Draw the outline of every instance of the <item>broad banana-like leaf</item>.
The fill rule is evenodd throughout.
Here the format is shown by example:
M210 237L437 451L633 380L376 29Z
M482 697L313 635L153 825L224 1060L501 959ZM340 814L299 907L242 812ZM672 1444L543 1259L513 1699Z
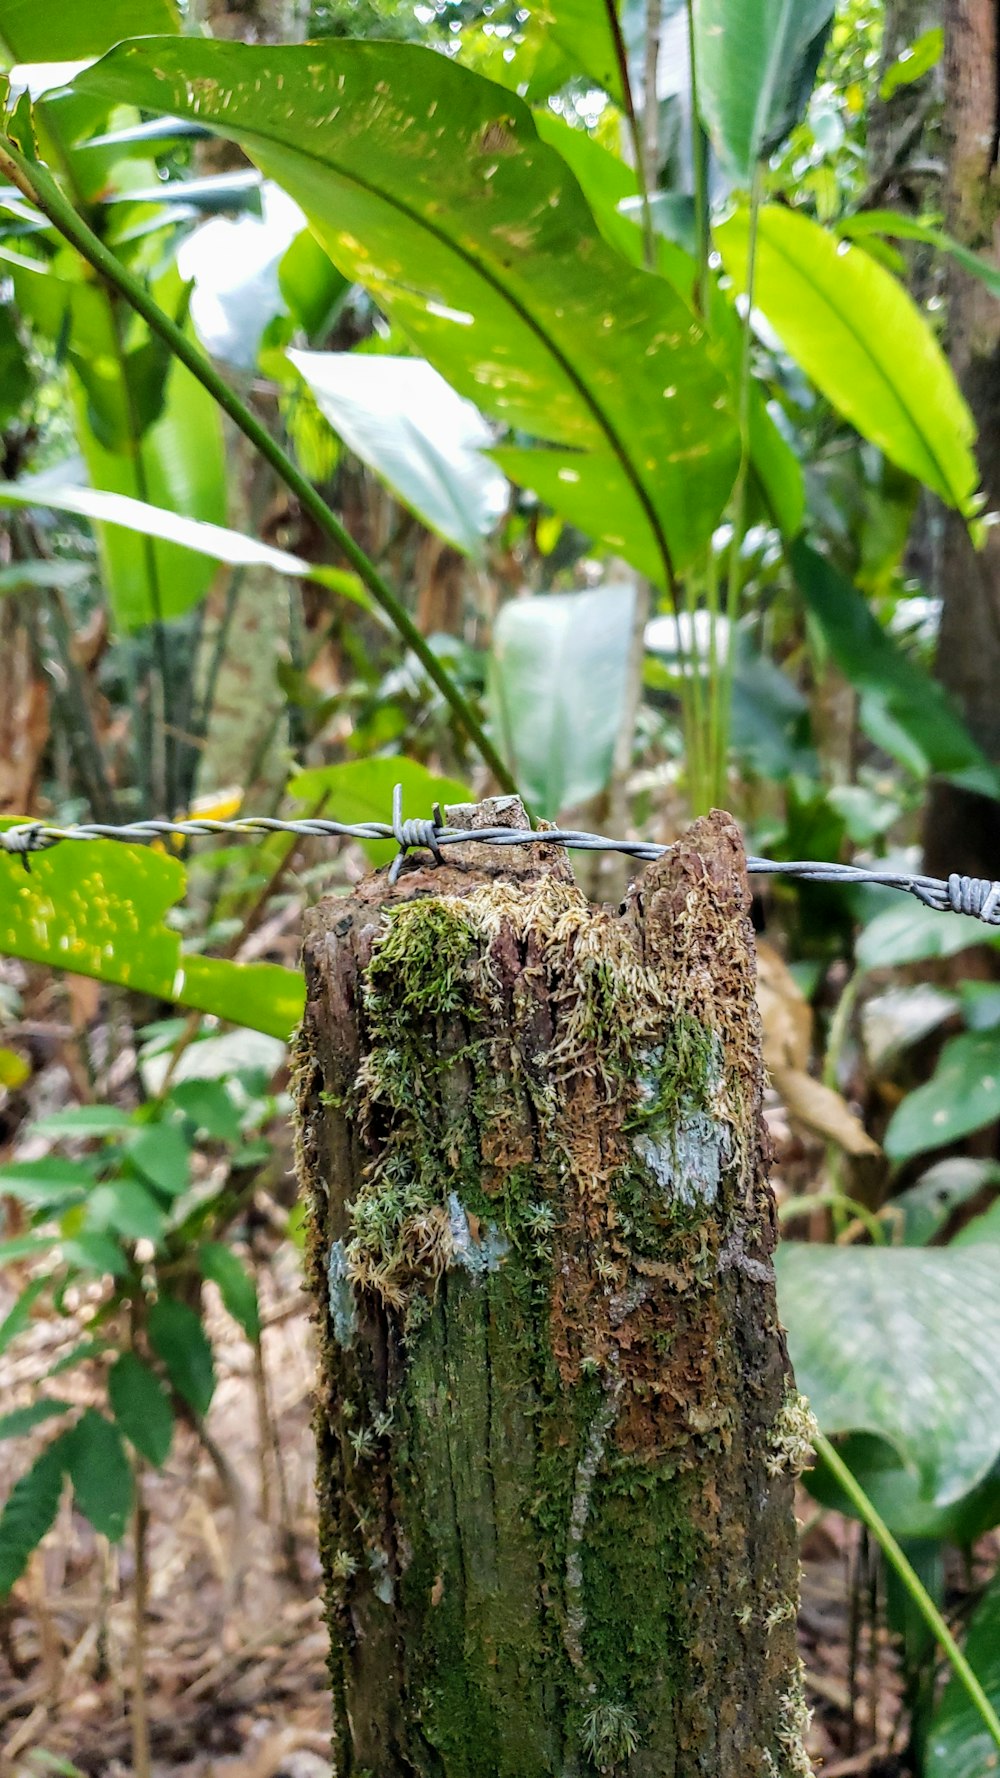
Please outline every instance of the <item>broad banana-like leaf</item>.
M728 498L738 458L738 433L729 383L707 352L704 332L691 307L662 279L626 264L604 241L575 180L560 156L540 140L530 112L512 93L433 52L404 43L339 42L275 49L189 39L149 39L123 46L81 75L73 91L195 118L232 138L302 206L318 238L344 274L364 284L448 382L489 416L560 449L565 466L594 457L605 492L601 514L619 501L626 535L612 546L644 567L654 561L660 585L705 546Z
M894 462L966 515L973 511L978 474L973 452L974 422L934 334L901 283L867 254L836 237L799 212L768 204L759 213L755 257L754 302L799 365L840 413ZM714 233L728 273L740 291L746 289L749 212L742 207Z
M694 0L694 33L699 108L714 147L725 169L737 183L749 185L755 162L783 141L805 110L835 8L833 0L731 0Z
M426 524L469 557L481 556L483 538L492 530L508 505L508 481L482 453L492 444L494 435L472 403L457 394L436 370L424 360L390 355L289 351L288 357L307 383L326 419L352 452L371 467Z

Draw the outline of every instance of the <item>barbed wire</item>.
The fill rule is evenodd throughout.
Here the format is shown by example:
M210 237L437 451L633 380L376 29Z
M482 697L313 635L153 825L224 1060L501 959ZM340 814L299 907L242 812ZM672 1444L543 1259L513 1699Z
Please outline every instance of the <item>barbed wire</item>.
M437 804L430 819L402 816L402 786L395 786L391 821L343 823L326 817L285 818L257 816L220 819L209 817L169 820L150 819L121 824L82 823L61 827L37 821L21 823L0 832L0 851L19 857L28 870L31 856L61 843L101 839L143 844L166 838L285 834L303 837L396 841L398 851L390 869L390 881L395 882L404 859L413 851L428 851L435 864L444 864L446 848L471 842L504 848L542 843L570 850L614 852L646 863L660 857L670 848L648 840L612 838L585 831L552 827L539 830L507 827L455 828L447 825ZM750 855L746 862L749 875L780 875L805 881L843 885L875 885L911 894L931 909L966 914L992 926L1000 926L1000 882L953 873L946 879L913 873L822 861L783 861Z

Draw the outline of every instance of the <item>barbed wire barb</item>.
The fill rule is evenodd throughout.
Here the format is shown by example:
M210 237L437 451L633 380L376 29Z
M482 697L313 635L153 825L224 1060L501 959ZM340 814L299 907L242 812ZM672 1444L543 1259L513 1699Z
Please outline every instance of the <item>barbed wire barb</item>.
M29 871L31 856L61 843L103 839L127 843L149 843L160 839L287 834L300 837L395 841L398 849L390 867L389 880L395 884L405 858L413 851L427 851L435 865L444 864L447 847L471 842L502 847L541 843L571 850L613 852L648 863L666 853L669 847L648 840L615 838L573 829L547 828L541 830L499 827L470 829L448 827L437 804L431 818L404 817L401 784L393 792L391 822L342 823L324 816L295 819L261 816L221 819L202 817L172 820L150 819L121 824L79 823L61 827L34 820L0 830L0 850L19 859ZM946 880L914 873L814 860L782 861L750 855L746 862L749 875L781 875L799 880L844 885L873 885L911 894L932 910L966 914L990 926L1000 926L1000 882L952 873Z

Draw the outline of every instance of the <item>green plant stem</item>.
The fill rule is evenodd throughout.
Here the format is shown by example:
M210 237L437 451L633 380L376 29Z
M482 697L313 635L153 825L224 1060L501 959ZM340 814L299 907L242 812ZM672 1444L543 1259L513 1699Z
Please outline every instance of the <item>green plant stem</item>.
M707 315L709 288L709 220L707 162L707 136L701 122L698 100L697 64L694 20L694 0L686 0L691 120L691 143L698 272L698 308L703 317Z
M982 1685L939 1611L897 1541L863 1489L836 1449L821 1432L817 1432L813 1442L818 1455L846 1495L875 1540L943 1652L956 1678L979 1715L994 1744L1000 1750L1000 1720Z
M118 290L193 375L269 463L320 528L346 558L409 648L413 651L502 788L513 793L517 788L510 772L467 701L378 570L298 467L180 327L157 305L142 284L104 244L73 207L47 170L30 161L7 139L0 148L0 176L6 177L43 213L101 277Z
M750 461L749 417L752 386L752 317L758 220L762 193L762 164L758 161L755 166L750 198L746 282L746 308L743 320L738 402L740 457L733 498L732 529L726 597L727 639L720 705L715 767L717 786L721 791L728 750L729 724L735 664L735 633L742 582L742 549L745 538Z
M648 270L654 270L656 258L656 248L643 139L630 82L626 47L615 0L605 0L605 9L614 47L617 66L623 95L625 113L631 142L641 206L645 265Z

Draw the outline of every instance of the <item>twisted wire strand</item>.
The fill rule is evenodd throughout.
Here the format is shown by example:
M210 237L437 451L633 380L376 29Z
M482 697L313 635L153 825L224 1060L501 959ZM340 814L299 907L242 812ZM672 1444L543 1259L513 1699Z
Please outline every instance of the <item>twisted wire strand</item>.
M306 837L396 841L398 851L389 873L393 882L410 851L428 851L434 863L442 865L447 847L469 843L505 847L542 843L575 850L615 852L645 863L661 857L669 848L651 841L612 838L584 831L560 828L532 829L497 827L470 829L447 827L437 805L432 818L403 817L401 786L395 786L391 821L343 823L323 816L294 819L260 816L225 819L203 817L173 820L147 819L124 824L82 823L60 827L37 821L21 823L0 832L0 851L19 857L28 870L31 856L66 841L105 839L129 843L146 843L164 838L284 834ZM746 861L749 875L779 875L806 881L845 885L871 884L911 894L931 909L967 914L990 926L1000 926L1000 882L952 873L946 880L919 874L822 861L778 861L750 855Z

